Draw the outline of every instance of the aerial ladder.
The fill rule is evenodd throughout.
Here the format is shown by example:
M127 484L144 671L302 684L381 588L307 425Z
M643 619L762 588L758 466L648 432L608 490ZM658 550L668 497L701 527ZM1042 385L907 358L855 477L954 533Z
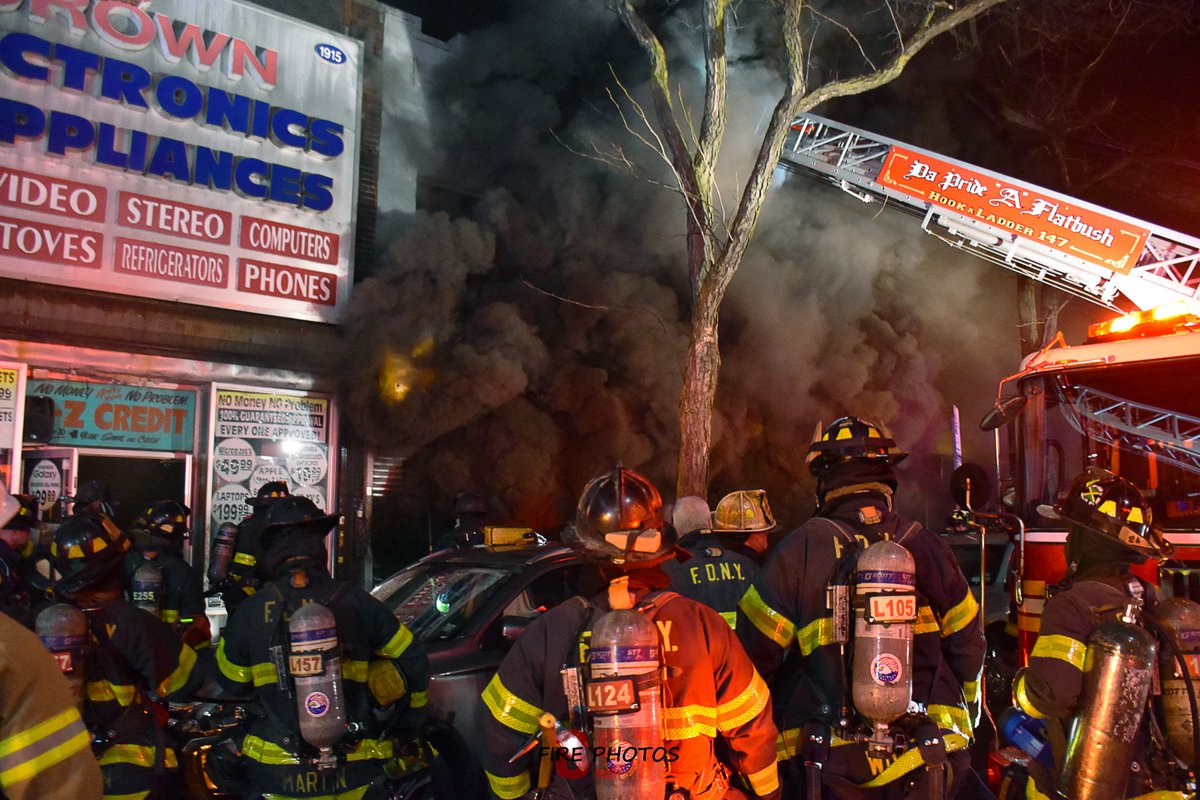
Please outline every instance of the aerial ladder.
M1152 316L1164 309L1200 317L1200 239L894 140L811 114L794 120L781 157L780 168L832 184L866 203L876 202L920 218L921 229L949 245L1103 307L1123 313L1133 310ZM1079 431L1108 444L1153 446L1164 459L1200 475L1200 419L1072 385L1064 369L1058 388L1061 400L1074 412L1066 416ZM1061 350L1050 348L1030 358L1021 374L1053 371L1071 363Z

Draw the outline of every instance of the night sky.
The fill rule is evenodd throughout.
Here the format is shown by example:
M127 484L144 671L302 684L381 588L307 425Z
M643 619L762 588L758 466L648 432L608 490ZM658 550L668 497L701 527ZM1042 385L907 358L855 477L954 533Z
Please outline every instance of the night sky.
M652 177L659 168L622 128L606 93L616 77L643 98L647 63L606 4L580 0L449 3L437 0L394 0L393 5L425 17L424 32L444 38L462 32L462 54L439 74L430 94L434 127L426 153L427 192L445 211L388 220L379 235L389 246L376 273L356 289L348 327L347 388L362 437L406 454L406 494L397 513L423 519L431 508L444 513L456 491L481 489L499 518L548 528L564 522L585 479L618 461L643 470L669 494L674 482L677 400L688 313L680 201L669 192L593 159L593 147L620 143ZM848 412L882 417L913 456L905 463L901 507L936 528L946 510L950 407L961 407L968 458L988 463L990 439L976 429L1000 378L1017 368L1016 279L1011 273L948 249L921 232L916 222L791 175L777 181L749 252L722 308L723 368L715 411L711 503L733 488L766 488L786 527L810 511L812 487L803 458L815 424ZM1127 0L1135 12L1118 26L1104 16L1114 5L1036 1L1013 16L980 22L971 32L979 44L947 39L918 56L905 76L885 89L817 109L823 115L1194 234L1199 183L1196 33L1190 3ZM731 40L730 123L719 172L727 203L756 146L761 122L778 96L767 3L738 5L738 31ZM1073 299L1061 318L1078 339L1084 323L1106 312ZM689 97L697 85L694 60L679 52L672 69ZM379 386L398 369L410 391L397 402L380 401ZM681 3L663 21L671 43L689 31ZM1049 44L1029 48L1030 28L1056 31Z

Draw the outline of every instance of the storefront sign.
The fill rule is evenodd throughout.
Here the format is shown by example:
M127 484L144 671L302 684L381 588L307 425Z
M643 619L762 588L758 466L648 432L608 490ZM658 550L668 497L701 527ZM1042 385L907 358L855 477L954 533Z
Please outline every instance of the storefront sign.
M12 478L17 472L20 453L19 429L20 411L23 402L24 366L15 364L0 364L0 482L12 491L17 491Z
M265 483L283 480L291 493L308 497L320 509L327 510L332 489L331 477L334 443L331 439L331 400L323 396L215 386L213 393L213 436L210 452L212 498L209 504L212 530L224 522L239 522L251 512L245 500L254 496Z
M194 441L196 395L194 391L162 388L64 380L30 380L27 393L34 396L48 396L54 401L54 427L50 444L69 446L192 452Z
M1149 235L1149 230L1071 203L1069 199L1033 186L893 145L876 180L892 189L918 198L1099 266L1127 274L1135 265Z
M49 511L68 490L69 458L63 457L31 459L25 487L26 491L38 501L40 509L44 512Z
M351 281L363 54L358 41L258 7L244 0L154 0L153 4L97 0L0 1L0 275L121 294L334 323L345 305Z

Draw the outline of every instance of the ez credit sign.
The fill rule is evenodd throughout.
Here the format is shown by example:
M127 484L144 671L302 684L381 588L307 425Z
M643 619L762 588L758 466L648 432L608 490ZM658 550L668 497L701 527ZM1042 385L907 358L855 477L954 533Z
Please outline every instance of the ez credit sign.
M195 436L195 391L62 380L29 380L26 394L48 396L54 400L54 427L50 443L60 445L182 452L192 452Z

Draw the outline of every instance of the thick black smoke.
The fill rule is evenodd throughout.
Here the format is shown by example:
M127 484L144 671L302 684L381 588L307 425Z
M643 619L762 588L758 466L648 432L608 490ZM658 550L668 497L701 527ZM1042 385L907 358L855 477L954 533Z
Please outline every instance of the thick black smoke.
M604 91L621 83L643 101L647 63L611 10L589 0L527 1L504 23L464 37L461 55L441 73L435 93L442 161L432 170L480 190L466 215L424 214L398 223L381 269L357 287L348 316L346 372L350 412L365 440L408 456L402 516L447 507L454 492L477 487L509 521L549 527L565 521L586 478L618 461L647 472L669 496L674 486L678 400L688 315L682 205L673 192L591 157L590 143L620 146L646 174L661 180L662 165L623 128ZM1003 271L951 250L920 232L918 221L782 173L765 207L758 232L722 309L722 374L715 415L711 503L734 488L765 488L784 524L796 524L812 505L804 455L815 424L848 412L879 417L913 455L906 464L902 505L937 525L944 509L951 450L951 405L962 407L968 458L988 462L987 441L976 428L1000 377L1016 368L1015 280ZM782 84L754 50L770 29L746 19L731 44L730 126L721 155L722 201L731 208ZM697 57L676 59L675 76L694 98L700 65ZM690 27L680 18L668 24L682 36Z

